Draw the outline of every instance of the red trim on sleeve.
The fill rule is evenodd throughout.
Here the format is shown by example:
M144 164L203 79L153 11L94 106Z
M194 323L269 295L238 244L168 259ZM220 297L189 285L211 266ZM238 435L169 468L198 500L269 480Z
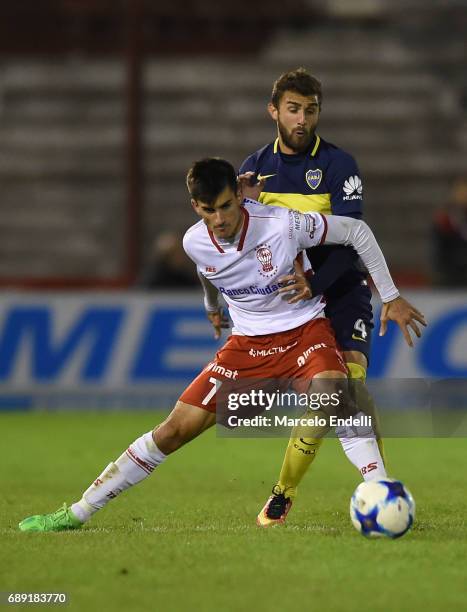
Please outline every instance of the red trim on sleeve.
M323 234L320 241L319 245L322 245L324 242L325 241L328 229L328 224L326 218L323 214L320 213L321 218L322 217L324 225L324 229Z

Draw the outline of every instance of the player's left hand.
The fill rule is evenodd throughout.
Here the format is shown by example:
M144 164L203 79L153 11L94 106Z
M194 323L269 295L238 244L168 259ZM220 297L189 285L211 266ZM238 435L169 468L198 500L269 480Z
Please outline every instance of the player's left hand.
M238 183L241 193L241 198L249 198L257 201L263 189L266 179L257 180L254 172L251 171L238 175Z
M421 337L421 331L417 322L424 326L427 325L424 315L401 296L400 296L390 302L383 304L380 319L381 325L379 335L384 336L387 329L387 322L391 320L397 323L401 330L408 345L413 348L413 343L411 335L409 331L409 326L417 337Z
M286 283L287 285L279 289L277 293L284 294L292 293L292 297L286 301L291 304L304 300L312 299L312 292L309 284L301 268L298 264L295 267L295 273L290 275L284 276L278 279L280 283Z
M213 326L215 331L214 336L216 340L220 338L222 329L229 329L230 325L229 319L224 309L225 308L220 308L216 311L206 313L209 320Z

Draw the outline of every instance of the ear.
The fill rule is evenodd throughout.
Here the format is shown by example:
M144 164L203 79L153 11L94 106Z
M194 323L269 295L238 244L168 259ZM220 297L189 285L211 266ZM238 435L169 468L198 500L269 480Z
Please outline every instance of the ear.
M269 114L274 121L277 121L278 117L278 109L270 102L267 107Z
M192 208L194 209L195 213L199 215L199 208L197 202L192 197L191 202Z

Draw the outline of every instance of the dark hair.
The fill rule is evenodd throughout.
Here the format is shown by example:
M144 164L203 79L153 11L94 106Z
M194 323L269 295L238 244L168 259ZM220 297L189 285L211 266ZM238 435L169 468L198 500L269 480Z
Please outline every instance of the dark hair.
M237 191L237 177L234 167L226 160L219 158L206 158L195 162L189 170L187 175L186 182L188 190L192 198L197 201L201 201L208 204L212 204L218 196L227 186L231 188L234 193Z
M292 71L287 72L281 75L274 83L272 92L271 101L275 108L279 107L280 101L283 95L287 91L292 91L307 97L317 95L319 105L321 108L322 98L322 89L320 81L314 77L304 68L300 67Z

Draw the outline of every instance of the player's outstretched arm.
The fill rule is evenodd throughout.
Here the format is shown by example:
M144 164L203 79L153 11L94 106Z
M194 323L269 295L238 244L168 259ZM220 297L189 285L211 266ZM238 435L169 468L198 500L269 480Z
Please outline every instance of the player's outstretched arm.
M347 217L327 216L322 218L327 226L322 232L321 244L341 244L353 247L361 258L371 276L383 303L390 302L399 296L399 292L396 287L391 276L383 254L370 228L362 221ZM316 241L316 234L321 232L314 230L314 237Z
M383 303L381 335L385 333L388 320L393 320L399 325L409 346L413 346L409 326L418 337L422 334L417 323L425 326L426 322L424 316L400 295L393 281L382 252L370 228L362 221L344 217L326 217L327 229L322 232L324 244L344 244L353 247L361 258L371 276Z

